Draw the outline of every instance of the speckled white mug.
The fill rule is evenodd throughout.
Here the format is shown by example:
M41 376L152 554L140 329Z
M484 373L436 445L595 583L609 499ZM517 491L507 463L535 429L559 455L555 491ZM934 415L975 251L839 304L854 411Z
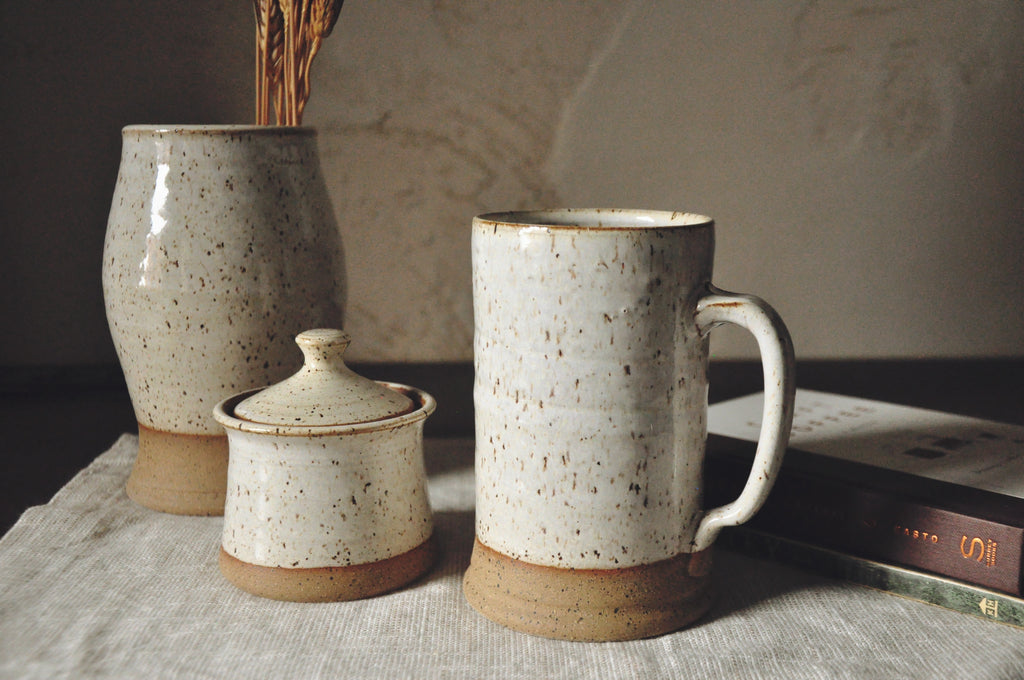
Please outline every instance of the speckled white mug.
M675 629L699 617L709 606L710 547L721 527L742 523L754 514L768 494L787 443L793 408L793 350L780 317L759 298L722 292L711 285L715 227L711 218L677 211L565 210L482 215L473 221L472 250L475 325L476 543L464 587L468 599L480 612L511 627L546 636L576 639L622 639L643 637ZM725 506L707 510L702 505L702 470L706 435L708 332L721 323L737 324L754 334L763 358L766 396L764 422L752 474L739 499Z

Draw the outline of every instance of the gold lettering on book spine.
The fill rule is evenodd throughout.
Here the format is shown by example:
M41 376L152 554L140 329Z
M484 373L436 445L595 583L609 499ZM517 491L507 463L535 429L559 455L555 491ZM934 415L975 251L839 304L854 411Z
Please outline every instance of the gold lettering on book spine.
M994 541L990 539L986 541L980 537L969 538L968 536L963 535L960 542L960 552L965 559L972 559L980 563L984 563L986 567L996 567L998 542Z
M896 523L893 527L893 534L905 536L914 540L936 544L940 541L939 536L936 534L917 529L912 529Z

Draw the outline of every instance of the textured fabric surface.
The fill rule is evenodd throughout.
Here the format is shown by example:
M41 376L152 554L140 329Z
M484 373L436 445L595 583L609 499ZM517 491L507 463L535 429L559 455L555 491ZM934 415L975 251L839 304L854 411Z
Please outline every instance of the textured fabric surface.
M465 603L459 582L469 560L473 534L472 443L464 440L427 441L430 490L443 556L429 576L402 591L363 601L331 604L299 604L264 600L236 589L219 574L216 558L222 519L171 516L150 511L131 502L122 491L138 444L133 436L124 436L58 493L48 505L30 509L0 542L0 677L7 678L595 678L1006 678L1024 678L1024 631L719 550L716 556L717 602L708 616L690 629L653 639L624 643L570 643L536 638L509 631L479 616Z

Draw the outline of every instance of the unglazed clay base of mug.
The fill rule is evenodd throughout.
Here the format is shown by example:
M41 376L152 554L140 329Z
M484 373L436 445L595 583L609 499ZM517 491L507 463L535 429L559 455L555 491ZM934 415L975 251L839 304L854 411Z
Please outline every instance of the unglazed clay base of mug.
M175 514L209 516L224 514L228 458L228 441L226 435L191 435L165 432L148 428L140 423L138 455L126 485L126 492L132 500L150 509Z
M471 606L489 619L515 630L543 637L575 641L619 641L646 638L677 630L695 621L709 609L711 602L711 549L691 554L683 554L651 564L618 569L568 569L540 566L517 560L490 549L477 539L463 585L464 593Z
M392 558L370 563L340 567L301 568L270 567L251 564L240 560L220 548L219 564L222 574L234 585L250 593L270 599L300 602L328 602L353 600L375 596L407 585L427 572L435 561L437 553L436 539L432 536L415 548Z

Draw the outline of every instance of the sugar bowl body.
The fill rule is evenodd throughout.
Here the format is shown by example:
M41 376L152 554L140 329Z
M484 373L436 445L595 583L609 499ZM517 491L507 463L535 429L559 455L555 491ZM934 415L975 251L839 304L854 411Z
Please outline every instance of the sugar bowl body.
M227 430L229 445L228 483L220 559L221 572L236 586L260 596L293 601L332 601L364 598L403 586L425 573L434 561L433 522L427 493L422 444L424 422L436 407L433 397L417 389L392 383L377 383L357 375L346 368L341 356L350 339L343 332L323 329L303 333L296 339L305 356L305 365L294 377L268 388L241 393L218 404L213 415Z

